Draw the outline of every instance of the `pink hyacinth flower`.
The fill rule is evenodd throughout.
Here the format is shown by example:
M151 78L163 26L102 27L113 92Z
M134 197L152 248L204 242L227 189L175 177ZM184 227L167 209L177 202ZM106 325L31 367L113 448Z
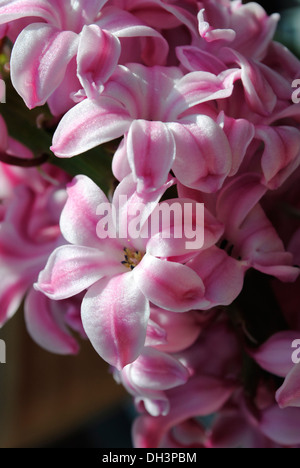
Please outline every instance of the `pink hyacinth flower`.
M233 262L242 264L244 271L252 268L275 277L284 282L294 282L299 276L299 268L294 265L294 255L286 249L275 228L268 218L262 207L262 201L267 191L266 187L260 183L260 175L253 173L246 173L233 178L213 197L190 190L183 186L179 186L179 196L184 197L190 197L209 206L211 211L215 213L217 219L223 223L225 228L223 238L219 246L224 245L225 251L229 252L232 263L231 271L234 271Z
M189 370L176 357L170 354L164 353L150 347L145 347L138 358L130 364L126 365L121 371L114 370L114 377L117 382L122 384L130 394L134 397L135 405L138 407L146 408L149 413L153 416L165 415L168 414L170 407L166 391L185 384L188 380L190 376Z
M220 193L217 203L217 218L225 223L225 237L229 240L233 247L232 254L239 256L251 267L266 274L274 276L285 282L292 282L296 280L299 275L299 268L294 267L294 262L293 255L285 249L285 246L260 205L260 201L266 192L265 187L260 184L259 177L255 174L246 174L237 178L226 186Z
M234 393L238 387L238 378L240 371L240 344L225 316L221 316L219 320L213 321L205 330L194 345L181 352L172 354L172 359L176 358L189 372L189 377L186 382L169 389L165 389L159 395L149 392L151 386L141 391L142 380L136 379L135 396L135 402L139 411L143 414L136 419L133 428L133 435L135 447L142 448L157 448L164 447L166 443L172 443L176 445L176 438L182 432L188 443L199 446L205 443L206 435L194 422L194 431L190 431L193 418L210 415L221 409L226 402ZM177 439L180 447L185 446L184 439ZM125 375L125 385L129 383ZM131 380L131 393L133 388Z
M272 40L279 17L277 14L268 16L261 6L253 2L245 5L240 2L216 2L204 1L199 4L201 9L198 15L200 40L177 48L176 52L184 70L191 72L205 71L217 74L231 71L234 88L231 98L217 101L217 109L225 114L225 119L234 119L236 130L240 120L245 127L246 122L253 124L255 129L252 145L247 153L239 151L242 172L260 172L262 183L272 190L279 188L300 165L300 136L298 120L300 108L291 103L291 84L298 77L300 66L299 60L285 48ZM243 133L242 127L240 132L235 132L235 144Z
M61 210L66 198L65 185L69 180L69 176L59 169L46 165L40 171L35 168L25 168L0 163L0 198L1 202L0 217L0 270L2 280L0 290L0 326L4 325L16 312L24 299L24 310L27 329L31 337L40 345L49 351L61 354L75 354L78 350L78 343L71 334L70 330L75 330L85 337L80 321L78 297L58 304L50 300L42 294L33 290L33 285L53 248L59 245L62 239L58 223ZM9 137L4 121L0 117L0 150L9 156L15 156L26 159L32 159L33 155L30 150L15 140Z
M4 325L17 311L24 299L24 311L27 330L32 339L48 351L60 354L74 354L78 352L78 342L72 335L71 330L78 332L83 338L85 335L80 320L80 302L77 298L59 303L50 300L41 293L33 290L33 284L36 280L39 272L44 266L51 251L61 243L62 239L58 223L60 213L66 197L64 186L68 179L66 175L55 168L43 166L45 178L35 169L26 169L3 165L0 168L0 179L7 182L2 187L7 189L6 196L1 193L3 211L0 221L0 269L2 280L0 290L0 326ZM50 182L56 178L56 185Z
M33 2L16 0L1 0L0 5L0 24L9 24L13 35L17 35L12 52L11 63L11 76L13 84L29 108L48 103L53 114L58 116L75 104L69 96L84 88L85 95L92 96L102 90L104 84L113 72L120 59L122 38L132 37L145 39L145 51L141 52L146 65L164 64L168 51L168 45L159 33L128 12L107 4L107 0L77 1L37 0ZM152 50L148 46L147 39L149 39ZM24 28L24 17L27 21Z
M226 75L217 76L207 72L196 72L185 75L176 67L147 67L137 64L129 64L126 68L120 65L106 85L104 92L95 100L86 99L70 110L61 120L53 138L52 151L59 157L67 158L84 152L92 148L125 135L114 157L113 164L114 174L119 181L131 172L138 183L138 192L158 189L165 183L171 168L182 183L190 187L209 192L219 189L227 175L232 172L233 160L233 152L226 134L222 129L223 123L215 121L214 100L227 98L232 92L231 78ZM204 105L203 114L199 108L200 104ZM249 131L245 136L249 140Z
M82 303L82 319L85 330L94 347L103 358L118 369L135 360L144 346L150 310L149 303L175 312L179 312L212 307L211 300L205 298L205 284L197 273L184 263L197 254L198 250L186 247L187 238L185 234L180 238L161 238L163 231L148 232L148 221L162 204L157 204L163 193L172 181L159 190L151 192L147 199L142 199L136 192L136 185L129 174L120 184L113 197L112 206L120 218L118 223L112 218L107 232L107 220L103 221L96 213L99 206L109 204L106 196L91 180L84 176L77 176L68 189L68 200L61 216L60 226L64 237L70 244L60 247L52 253L44 270L40 273L36 288L55 300L65 299L87 290ZM207 217L204 229L204 250L215 244L222 232L222 226L212 217ZM141 225L141 234L146 228L146 235L133 236L129 228L124 237L120 235L120 226L128 226L131 218L129 212L132 208L139 209L143 201ZM121 195L126 195L126 204L122 198Z

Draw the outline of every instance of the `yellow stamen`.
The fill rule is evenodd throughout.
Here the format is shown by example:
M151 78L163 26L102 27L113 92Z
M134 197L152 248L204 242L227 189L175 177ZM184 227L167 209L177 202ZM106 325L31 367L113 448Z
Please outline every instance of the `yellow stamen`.
M142 252L132 250L128 248L124 248L124 254L125 260L121 262L121 263L129 269L132 270L139 264L142 259L144 255Z

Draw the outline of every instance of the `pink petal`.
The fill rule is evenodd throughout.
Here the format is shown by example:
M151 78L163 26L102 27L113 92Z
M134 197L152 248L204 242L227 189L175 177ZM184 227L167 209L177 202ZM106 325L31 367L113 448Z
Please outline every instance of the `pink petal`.
M176 120L180 114L188 109L201 103L218 99L223 99L231 96L234 87L230 81L227 83L226 79L207 72L197 71L189 73L176 83L173 90L170 94L165 106L166 110L167 120Z
M103 359L115 367L120 370L126 365L135 360L139 355L145 342L147 323L150 311L148 302L138 287L131 271L108 279L103 279L89 289L82 303L82 320L85 331L95 349Z
M144 19L147 24L151 24L155 29L173 28L181 24L186 26L193 36L196 37L197 30L196 26L197 26L194 15L185 8L174 5L173 1L167 3L161 0L151 0L150 6L148 0L132 0L132 8L136 13L137 16ZM170 14L166 14L167 11Z
M12 0L1 6L0 7L0 24L8 23L9 22L26 17L35 17L43 19L48 22L55 25L59 25L59 18L58 11L52 6L48 0Z
M149 239L147 243L147 252L154 256L161 257L177 257L189 253L193 253L204 247L205 237L204 205L193 201L193 200L176 198L163 201L158 204L149 217L142 229L142 235Z
M201 49L197 47L191 46L179 46L176 50L176 54L182 65L190 71L203 71L211 73L217 75L226 69L226 65L218 58L212 54Z
M88 0L88 2L86 1L81 2L82 4L82 8L84 13L84 17L91 23L95 21L95 19L99 13L108 1L109 0Z
M60 222L61 231L65 239L70 243L78 245L85 245L91 247L100 247L101 242L97 234L97 225L100 219L99 215L97 215L97 209L102 204L108 205L109 203L107 198L100 188L90 179L86 176L80 175L74 178L67 188L68 198L61 215Z
M87 247L69 245L65 245L55 250L50 256L45 268L40 274L37 282L35 286L37 290L42 292L52 299L57 300L65 299L73 296L83 291L95 283L104 276L122 271L122 267L121 260L110 256L108 252L101 252L93 248Z
M293 341L299 337L299 333L291 331L282 331L273 335L257 349L249 350L250 354L261 367L271 373L281 377L285 377L293 367L292 355L293 351L292 346Z
M137 359L125 369L134 386L151 390L166 390L183 384L189 379L189 372L175 357L152 348L145 348Z
M52 301L43 294L33 289L31 289L25 301L24 311L26 327L29 334L34 341L40 346L50 352L65 355L78 353L79 347L77 341L72 337L70 333L62 322L63 315L67 306L65 302L56 301Z
M207 210L202 202L197 202L191 198L178 198L163 201L153 208L152 212L142 228L142 236L149 240L146 245L147 252L154 256L161 257L177 257L185 255L196 254L200 249L204 250L216 244L220 239L224 232L224 226Z
M149 319L147 327L147 334L145 344L146 347L155 347L167 343L166 338L167 334L165 330L155 322L151 319ZM184 314L182 314L175 314L180 316Z
M263 412L259 427L263 434L279 444L289 446L300 444L300 409L296 408L289 408L281 409L277 406L272 406Z
M119 67L116 71L112 78L107 84L105 91L105 95L118 99L134 119L142 119L152 121L161 121L165 122L170 119L164 118L166 111L166 100L173 89L175 84L184 76L178 67L160 67L162 66L148 67L144 66L138 63L131 63L126 67Z
M109 31L116 36L120 38L129 37L138 37L143 38L143 42L145 45L142 50L142 59L147 66L162 65L165 63L168 52L168 43L158 31L148 26L135 16L128 12L114 7L109 7L104 10L98 22L100 27Z
M227 185L220 193L217 202L217 215L220 220L224 222L225 228L224 238L230 241L233 246L233 254L240 258L250 266L262 272L276 277L285 282L288 281L293 282L299 274L299 269L292 266L293 264L293 255L285 250L284 245L277 232L267 217L259 202L267 189L259 181L259 175L248 173L240 176Z
M20 306L25 295L30 285L30 279L24 277L26 273L24 273L22 278L18 278L16 275L12 275L4 281L2 283L0 289L0 326L2 326L13 316ZM4 269L0 269L1 277L5 277L7 275L7 271Z
M256 138L263 141L265 146L261 162L263 173L263 182L271 189L276 189L285 182L286 179L293 173L300 163L300 133L298 129L293 127L274 127L258 126L256 130Z
M99 90L102 91L104 83L110 78L117 66L121 51L121 46L119 40L107 31L102 30L96 25L84 26L80 36L77 59L78 66L77 71L79 79L88 97L92 98L97 96Z
M217 209L218 217L226 226L227 232L230 233L238 230L246 218L248 214L257 204L266 192L266 188L260 182L258 174L243 174L231 182L220 192L217 203Z
M60 117L73 107L74 107L76 103L73 99L74 95L81 89L81 85L77 77L77 62L76 57L73 57L67 66L65 74L63 79L61 83L51 95L47 100L47 104L53 116L57 116Z
M102 97L101 100L97 101L86 99L71 109L61 120L55 132L51 149L57 156L65 158L74 156L85 152L99 145L120 137L127 131L131 123L131 119L128 114L121 105L116 104L114 100Z
M176 176L181 183L191 188L207 192L213 192L219 190L230 171L232 166L232 152L227 138L221 127L217 124L208 116L200 115L197 118L196 124L184 125L174 123L169 126L173 132L176 144L176 158L172 168Z
M232 48L236 48L245 56L260 60L264 57L276 30L280 17L278 13L275 13L269 16L267 14L263 7L256 2L250 2L247 4L233 4L233 14L231 15L232 27L237 33L237 36L235 40L231 45Z
M43 105L63 80L68 64L77 51L78 39L77 35L70 31L61 31L49 25L41 23L36 23L30 25L24 29L18 37L14 45L11 58L11 76L13 85L24 100L26 104L30 109L36 106Z
M248 60L244 58L241 54L228 48L223 48L222 59L227 63L232 63L232 60L241 67L241 79L244 89L246 99L251 109L262 116L268 116L273 112L277 102L277 98L272 88L265 77L258 63L250 59Z
M225 25L223 25L219 28L215 28L208 23L205 19L204 13L206 13L207 9L201 9L198 14L198 23L200 36L204 39L209 43L215 41L221 41L232 42L236 37L236 33L233 29L225 28ZM208 12L213 13L215 8L216 12L216 15L215 19L220 21L218 8L214 4L208 5Z
M114 177L119 181L121 181L131 173L131 169L129 163L127 155L127 134L125 134L117 149L114 154L112 164L112 169Z
M166 124L159 122L153 122L142 120L135 120L132 124L129 131L127 143L128 153L128 159L134 176L138 183L137 188L137 192L152 191L158 189L167 181L168 175L175 157L175 144L173 136Z
M143 258L139 265L134 270L134 275L138 285L149 301L158 306L166 309L178 312L183 312L197 307L202 301L204 293L203 283L199 276L187 266L177 263L159 259L147 254Z
M230 171L229 176L232 176L236 174L246 154L248 148L254 137L255 133L255 129L254 125L247 120L243 119L234 119L224 115L225 114L221 113L218 119L219 123L223 126L224 132L228 139L232 153L232 166Z
M219 305L229 305L235 300L242 290L244 280L245 268L242 263L228 256L226 252L216 247L213 247L198 254L199 255L186 264L195 271L203 281L205 288L205 298L209 303L209 307L213 307Z
M249 448L253 446L252 438L257 437L259 433L255 434L255 428L251 427L243 416L241 411L235 408L231 409L230 408L221 411L217 416L211 428L211 435L209 438L209 446L213 448L236 448L240 447Z
M148 241L147 237L141 237L142 228L157 205L158 202L168 188L172 186L174 182L172 178L158 189L147 193L139 194L136 190L136 184L134 181L132 174L130 174L124 178L115 190L112 202L112 207L115 211L117 215L116 225L118 237L124 240L124 246L128 243L128 247L144 252ZM132 222L134 229L136 226L136 232L132 232L131 226ZM135 220L136 218L138 220L137 227Z
M165 416L159 416L155 418L148 416L140 416L134 423L133 430L134 446L137 448L159 448L160 444L167 432L182 422L192 417L208 415L212 414L221 408L228 399L236 387L234 383L220 380L213 377L203 376L202 377L192 378L182 387L171 389L168 393L171 405L169 413Z
M201 322L201 317L197 311L189 311L182 314L165 310L152 306L151 309L151 320L165 333L160 335L165 339L153 345L153 346L162 351L169 353L175 353L187 349L195 342L202 330L203 326ZM211 316L208 314L207 319Z
M300 363L295 364L287 375L283 383L276 393L276 400L280 408L293 407L300 407Z

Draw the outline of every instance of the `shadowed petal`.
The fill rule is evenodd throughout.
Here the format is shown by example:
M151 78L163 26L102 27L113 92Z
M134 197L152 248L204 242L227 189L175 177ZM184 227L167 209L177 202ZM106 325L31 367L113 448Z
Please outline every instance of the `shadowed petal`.
M169 390L168 394L171 405L169 413L165 416L159 416L155 418L147 415L140 416L134 423L133 429L134 445L137 448L159 448L162 441L167 432L182 422L192 417L208 415L212 414L224 405L236 387L235 382L225 381L212 377L203 376L192 378L184 385L184 393L181 387Z
M257 349L249 350L250 354L261 367L271 373L281 377L285 377L293 367L292 354L293 350L291 346L293 341L299 337L299 333L292 331L283 331L273 335Z
M134 386L151 390L166 390L183 384L189 379L189 373L186 367L178 360L170 355L149 347L149 348L146 347L140 355L134 362L124 369L131 382Z
M300 418L300 408L290 408L280 409L277 405L269 408L263 412L259 425L260 430L269 438L279 444L286 445L286 446L297 445L300 443L300 426L299 422Z
M97 25L84 26L80 38L77 59L78 68L77 70L79 79L88 97L92 98L97 96L98 90L102 91L104 83L109 79L117 66L121 51L121 46L119 40L113 35L106 31L101 30Z
M300 363L293 365L293 367L287 375L284 382L281 386L276 393L276 400L278 403L280 408L293 407L300 407Z
M140 264L134 269L134 275L138 285L149 301L160 307L175 311L182 312L189 310L196 306L202 301L204 294L204 289L203 282L197 274L187 266L177 263L163 260L156 258L148 254L144 256Z
M189 187L206 192L214 192L220 189L232 166L232 152L226 135L220 126L209 117L204 115L198 115L196 124L188 125L183 125L176 123L170 125L176 142L176 158L173 166L173 170L176 176L181 183Z
M205 288L205 298L209 303L209 307L220 305L230 305L234 299L235 300L241 291L243 286L245 270L246 270L245 266L240 262L232 258L224 251L213 246L209 249L203 251L196 257L186 264L195 271L203 281Z
M182 113L188 109L198 104L217 99L223 99L231 96L233 89L232 79L228 79L227 74L218 76L208 72L197 71L195 72L190 72L177 82L166 103L167 120L172 120L177 118Z
M27 331L35 342L40 346L50 352L65 355L78 353L79 348L78 343L71 335L63 321L63 314L67 306L66 306L65 302L56 301L52 301L43 294L32 289L29 293L25 301L24 312Z

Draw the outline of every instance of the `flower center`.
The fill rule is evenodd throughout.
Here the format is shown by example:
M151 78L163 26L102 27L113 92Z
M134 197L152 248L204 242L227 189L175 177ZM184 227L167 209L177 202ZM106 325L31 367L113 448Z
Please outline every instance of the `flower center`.
M121 262L121 263L129 269L132 270L139 264L142 259L144 255L142 252L132 250L128 248L124 248L123 251L124 249L125 256L124 254L125 260Z

